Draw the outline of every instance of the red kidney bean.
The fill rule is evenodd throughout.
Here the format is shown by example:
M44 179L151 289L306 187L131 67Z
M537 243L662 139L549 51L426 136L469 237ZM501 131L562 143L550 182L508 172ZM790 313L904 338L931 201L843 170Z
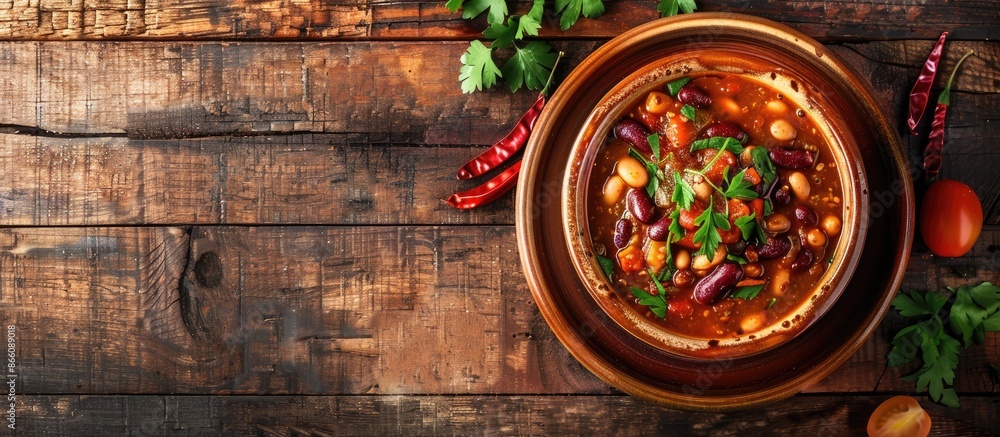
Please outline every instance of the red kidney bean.
M633 232L633 226L631 221L627 219L621 219L617 221L613 238L615 246L619 249L625 248L628 244Z
M725 263L720 265L696 284L693 292L695 300L704 305L712 305L729 293L743 277L743 270L738 264L730 263Z
M677 97L680 102L691 105L698 108L708 108L711 104L711 98L705 91L698 87L691 84L687 84L678 91Z
M626 141L639 151L645 153L652 153L652 149L648 142L648 138L650 134L649 130L644 126L638 122L628 118L624 118L614 127L614 132L617 138L620 138Z
M661 242L666 241L669 233L669 227L672 222L669 216L665 216L647 227L647 235L651 240Z
M626 204L628 209L637 220L644 224L649 224L653 222L654 218L655 205L653 201L649 196L644 189L630 189L626 196Z
M783 256L788 252L791 247L790 241L785 237L768 237L764 245L757 249L757 254L759 258L763 259L778 258Z
M795 216L798 221L805 226L809 227L813 226L817 223L818 219L817 215L807 206L803 205L800 205L795 208L794 213Z
M811 250L801 250L798 255L792 263L790 267L792 271L802 271L811 266L815 258Z
M749 138L744 131L734 123L726 121L718 121L720 122L715 122L706 127L704 132L706 137L729 137L737 139L741 142L744 142Z
M815 158L812 153L801 149L794 149L778 147L774 147L769 150L769 155L774 164L784 168L793 169L803 169L812 167Z
M786 205L790 202L791 198L789 191L784 189L779 188L774 191L773 198L774 204L777 206L782 206Z

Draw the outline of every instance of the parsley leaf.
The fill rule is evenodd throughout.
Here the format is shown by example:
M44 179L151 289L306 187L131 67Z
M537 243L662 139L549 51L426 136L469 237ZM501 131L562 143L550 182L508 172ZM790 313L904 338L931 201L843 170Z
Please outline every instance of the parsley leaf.
M757 193L751 189L753 185L745 179L746 168L738 173L730 180L726 176L727 187L722 194L727 198L743 200L747 201L752 200L758 197ZM728 174L728 171L724 172L724 176Z
M605 10L604 5L602 0L555 0L555 11L562 14L560 21L560 28L564 31L574 25L581 14L585 17L590 18L596 18L602 15Z
M659 162L660 160L660 146L658 134L654 132L648 136L647 140L653 152L654 161Z
M697 7L694 0L662 0L657 4L657 9L660 13L662 17L667 17L677 15L679 10L685 13L693 13Z
M713 211L712 199L710 198L709 206L695 220L695 225L700 226L693 236L694 243L702 245L698 253L706 255L710 260L714 259L716 250L721 242L721 238L718 229L727 230L730 228L729 223L725 215Z
M558 55L553 52L548 44L540 41L532 41L527 44L525 48L520 48L515 45L515 54L506 62L501 71L510 91L514 92L523 85L532 90L542 90Z
M598 255L597 260L602 270L606 276L609 280L613 281L613 277L615 265L615 262L611 259Z
M1000 305L1000 288L989 283L984 283L978 286L970 286L960 287L955 293L955 300L951 307L949 320L952 330L960 334L965 347L971 346L973 339L978 343L982 343L984 339L984 323L990 316L995 316Z
M755 167L767 187L777 179L777 171L769 157L767 149L763 147L755 147L750 152L754 167Z
M680 226L679 221L680 213L680 209L676 209L670 214L671 222L668 228L669 230L669 235L672 236L669 241L671 243L678 241L684 237L686 232L684 228Z
M646 187L646 191L650 198L655 198L655 194L658 189L660 184L660 179L655 171L648 180Z
M713 137L694 141L691 145L690 152L694 152L698 150L709 148L720 150L728 150L734 154L738 155L742 152L743 148L739 140L729 137Z
M671 201L673 201L683 209L689 210L693 203L695 195L693 188L676 172L673 175L675 183L674 190L671 197Z
M450 1L446 4L450 9L457 3L463 7L463 13L462 17L466 19L471 19L476 17L488 9L487 22L491 24L495 24L502 23L505 17L508 13L507 5L505 0L471 0L459 1ZM452 11L458 10L456 6Z
M736 219L734 223L740 230L743 239L749 241L751 234L752 236L756 227L757 229L757 225L754 212L747 216L741 216Z
M541 25L539 21L531 16L530 14L522 16L512 16L507 19L507 24L499 23L493 24L482 33L485 37L494 40L490 47L496 49L502 49L510 46L516 40L522 40L525 35L530 36L537 36L539 30Z
M639 304L646 306L656 315L663 320L666 314L666 307L665 292L660 292L655 296L654 296L639 288L634 286L630 289L632 294L636 297Z
M887 357L889 366L900 366L915 360L919 354L923 364L917 371L902 378L908 381L915 381L918 392L927 390L932 400L951 407L959 407L959 400L953 386L960 351L975 342L983 342L985 331L1000 330L1000 287L984 281L981 285L960 287L955 293L955 299L948 312L950 328L958 337L948 333L940 313L947 303L947 298L936 292L921 293L917 292L901 293L893 300L892 305L903 317L924 319L901 330L892 339L892 348Z
M754 298L763 290L764 284L749 286L745 286L736 288L730 296L730 298L740 298L746 300L750 300Z
M680 89L685 85L690 82L691 78L685 77L680 79L670 82L666 85L671 96L676 97Z
M487 48L480 40L473 40L470 44L470 46L460 59L463 64L460 70L460 79L463 92L470 93L487 88L491 88L496 82L497 78L501 77L501 73L492 59L492 48Z
M696 115L696 110L693 106L685 104L680 110L681 114L690 120L694 122Z

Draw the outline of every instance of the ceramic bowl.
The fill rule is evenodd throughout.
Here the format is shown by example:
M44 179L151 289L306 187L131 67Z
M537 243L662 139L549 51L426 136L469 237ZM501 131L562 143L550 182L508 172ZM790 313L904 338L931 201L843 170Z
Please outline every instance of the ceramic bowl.
M839 113L852 110L833 89L836 76L826 77L820 69L807 68L815 53L794 45L788 50L772 44L755 44L760 38L729 42L717 37L711 41L698 41L657 53L646 63L614 85L589 115L571 150L561 193L564 234L574 267L593 298L612 320L641 340L666 351L694 358L732 358L762 353L796 336L824 314L835 302L846 286L862 253L867 228L860 221L868 215L867 180L852 128ZM784 100L805 111L830 145L832 155L822 158L836 164L843 198L843 230L829 255L832 261L811 292L803 296L800 305L763 329L735 337L725 336L714 338L685 336L665 330L637 311L628 301L634 297L614 292L595 256L588 223L589 189L594 163L613 127L630 109L638 98L654 89L662 89L665 84L690 74L737 74L771 87L780 93ZM595 62L584 68L613 62L621 55L614 49L593 54Z
M608 42L583 61L561 85L537 122L524 157L517 199L517 231L522 264L537 305L559 339L586 368L623 391L678 407L712 410L750 407L792 395L832 372L863 343L881 320L902 277L911 244L913 224L913 193L899 139L873 98L868 84L821 44L780 24L745 15L700 13L655 21L634 29ZM831 265L810 300L795 312L787 328L710 347L704 339L685 338L657 328L611 292L591 252L585 215L585 189L597 147L629 101L639 94L675 76L701 70L715 70L767 76L792 99L809 108L835 149L845 197L844 230ZM869 206L871 193L887 193L892 202Z

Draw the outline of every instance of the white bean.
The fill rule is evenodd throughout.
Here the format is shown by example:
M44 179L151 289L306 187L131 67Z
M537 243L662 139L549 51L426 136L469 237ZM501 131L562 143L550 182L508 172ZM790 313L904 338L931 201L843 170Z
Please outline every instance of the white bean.
M628 156L622 158L618 161L616 169L618 174L626 184L633 188L641 188L645 187L649 179L649 175L647 170L643 164L636 159Z
M612 174L607 180L604 186L602 196L602 200L605 205L610 206L615 205L621 198L627 187L623 180L616 174Z
M770 126L770 131L773 137L779 141L784 142L793 140L798 135L796 130L786 119L776 119Z
M788 177L788 183L796 199L800 201L806 201L809 197L811 189L808 179L802 172L793 172Z

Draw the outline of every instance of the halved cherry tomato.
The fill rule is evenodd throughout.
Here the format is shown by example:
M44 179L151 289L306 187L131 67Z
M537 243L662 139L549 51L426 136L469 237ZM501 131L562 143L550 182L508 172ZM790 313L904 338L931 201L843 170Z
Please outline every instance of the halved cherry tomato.
M870 417L867 427L867 432L870 437L926 437L929 433L931 426L930 416L920 406L916 400L908 396L896 396L885 401L877 407Z
M925 194L921 204L919 220L920 233L928 248L936 255L946 257L958 257L967 253L974 245L981 231L983 223L983 213L981 203L973 190L963 183L954 180L942 179L931 184Z

